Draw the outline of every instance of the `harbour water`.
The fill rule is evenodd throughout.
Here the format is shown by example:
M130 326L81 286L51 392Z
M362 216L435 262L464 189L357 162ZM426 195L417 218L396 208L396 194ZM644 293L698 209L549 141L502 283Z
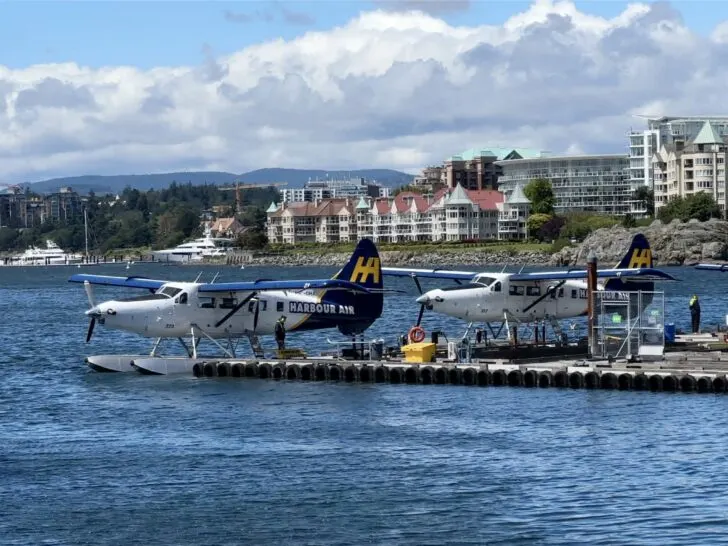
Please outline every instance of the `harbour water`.
M82 287L65 281L77 268L0 268L0 340L3 377L0 387L0 544L153 544L157 545L262 544L716 544L728 541L726 457L728 397L644 392L545 390L210 379L93 373L82 364L85 354L148 352L151 342L97 327L91 344L85 344L87 302ZM680 328L689 327L688 298L695 291L702 299L703 324L725 323L728 275L679 268L669 270L684 282L665 284L668 318ZM218 268L115 265L88 268L99 274L130 274L193 280L201 270L206 281L220 270L219 280L270 278L318 278L332 275L336 268ZM410 280L387 282L408 292L386 297L385 313L370 333L391 342L417 318L416 289ZM326 350L326 338L341 339L334 333L289 334L290 345ZM423 326L461 333L463 324L426 313ZM99 299L119 295L119 290L97 288Z

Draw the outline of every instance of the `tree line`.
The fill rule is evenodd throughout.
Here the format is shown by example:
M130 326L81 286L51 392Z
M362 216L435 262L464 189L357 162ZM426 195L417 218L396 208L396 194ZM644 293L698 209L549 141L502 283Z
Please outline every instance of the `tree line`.
M203 212L216 207L221 217L236 216L242 225L250 228L246 238L257 238L258 244L264 236L265 212L270 203L280 199L279 193L273 186L241 190L242 210L236 210L235 191L222 191L215 185L178 184L174 182L166 189L142 191L127 186L118 196L110 195L98 196L91 192L82 202L88 217L89 250L94 253L103 254L115 249L166 248L182 243L185 239L202 236ZM32 245L43 247L47 239L53 240L64 250L75 252L83 250L85 246L84 219L82 214L64 222L47 221L37 227L22 229L0 228L0 251L22 250Z
M637 226L638 220L628 214L621 217L580 212L558 215L554 213L555 198L551 184L547 179L538 178L531 181L524 189L524 193L531 202L531 214L528 220L528 228L529 236L540 241L581 240L594 230L621 224L628 228ZM723 218L722 212L711 193L700 192L681 197L673 198L664 206L660 207L656 217L666 223L676 219L683 221L694 219L705 221L711 218ZM650 188L645 186L637 189L632 196L633 200L640 204L648 216L642 222L648 222L655 218L654 194Z

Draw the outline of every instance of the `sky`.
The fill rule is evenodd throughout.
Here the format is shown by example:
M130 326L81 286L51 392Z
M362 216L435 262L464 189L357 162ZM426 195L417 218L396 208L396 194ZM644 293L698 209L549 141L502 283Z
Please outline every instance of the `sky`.
M338 169L391 168L413 173L469 148L526 147L557 153L626 153L627 131L645 126L636 115L728 115L728 2L575 2L551 0L492 2L460 0L388 0L323 2L26 1L0 2L0 184L87 174L122 174L196 170L222 170L239 173L266 167Z

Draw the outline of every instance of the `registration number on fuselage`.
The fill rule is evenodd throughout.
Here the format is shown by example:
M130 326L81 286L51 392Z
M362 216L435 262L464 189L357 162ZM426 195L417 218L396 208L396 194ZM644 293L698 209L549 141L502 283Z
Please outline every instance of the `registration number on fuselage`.
M355 315L354 306L329 303L297 302L289 302L289 313L312 314L345 315Z

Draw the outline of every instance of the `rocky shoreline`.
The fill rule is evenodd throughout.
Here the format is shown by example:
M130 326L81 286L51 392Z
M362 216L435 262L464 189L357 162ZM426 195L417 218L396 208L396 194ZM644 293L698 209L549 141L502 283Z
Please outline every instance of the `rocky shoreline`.
M519 252L497 251L485 252L481 249L475 249L455 252L444 252L382 251L380 255L383 266L398 267L406 266L427 268L466 265L481 266L514 264L523 265L542 265L550 261L550 255L546 253L530 251ZM235 256L228 260L229 264L260 265L288 267L317 265L326 266L342 266L350 257L351 253L342 253L307 251L273 254L255 253L247 255Z
M698 263L714 263L728 260L728 222L722 220L712 219L705 222L694 220L683 222L675 220L666 225L657 219L648 227L626 229L621 227L604 228L594 231L581 244L564 248L550 257L550 264L564 266L584 265L590 252L594 252L599 262L607 262L602 267L612 267L620 261L629 247L633 236L637 233L643 233L650 244L654 264L665 266L694 265Z

